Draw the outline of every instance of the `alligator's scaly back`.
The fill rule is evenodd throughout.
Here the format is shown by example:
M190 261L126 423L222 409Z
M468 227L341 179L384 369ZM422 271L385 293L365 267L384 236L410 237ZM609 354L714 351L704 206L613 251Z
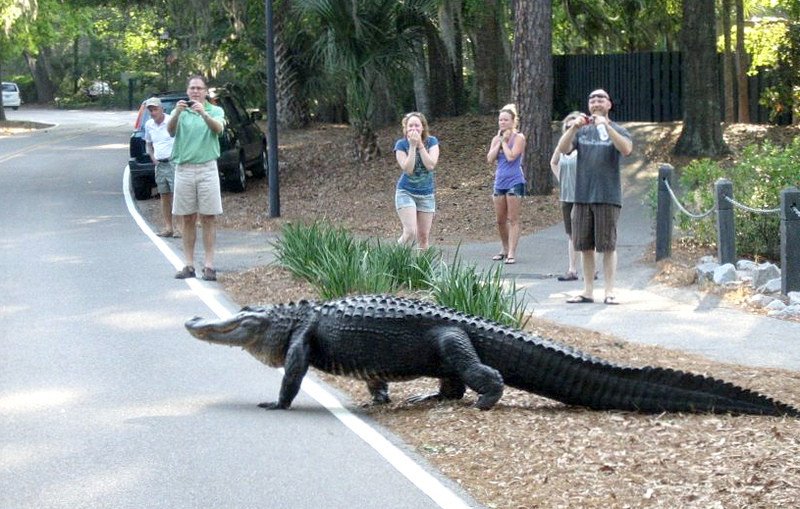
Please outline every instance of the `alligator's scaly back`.
M213 330L215 342L222 343L225 336L271 366L286 359L287 368L278 403L261 405L271 408L288 408L309 364L329 372L365 379L375 402L388 401L387 382L424 376L441 378L440 398L461 398L467 385L480 394L477 406L488 409L502 396L502 383L568 404L603 410L613 409L646 412L702 412L800 416L800 410L762 395L713 378L656 367L627 367L611 363L546 339L428 302L389 296L356 296L319 304L304 302L299 308L293 305L243 310L238 320L252 332L245 333L232 329L237 317L221 323L192 319L186 326L197 337L208 341L208 330ZM255 338L244 346L241 337L249 335ZM259 321L280 326L257 326Z

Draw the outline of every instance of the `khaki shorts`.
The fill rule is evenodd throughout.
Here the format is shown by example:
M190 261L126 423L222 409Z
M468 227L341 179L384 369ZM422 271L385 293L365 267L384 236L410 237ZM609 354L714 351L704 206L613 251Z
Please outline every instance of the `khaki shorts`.
M202 215L222 215L221 187L216 159L205 163L193 164L189 163L176 165L175 172L175 184L172 214L177 215L188 215L198 213Z
M158 161L155 167L155 180L159 194L173 193L175 188L174 178L175 180L175 170L173 164L168 161Z
M621 207L609 204L588 204L574 203L571 219L572 225L572 239L576 251L589 251L593 249L599 252L610 252L616 250L617 232L617 224Z

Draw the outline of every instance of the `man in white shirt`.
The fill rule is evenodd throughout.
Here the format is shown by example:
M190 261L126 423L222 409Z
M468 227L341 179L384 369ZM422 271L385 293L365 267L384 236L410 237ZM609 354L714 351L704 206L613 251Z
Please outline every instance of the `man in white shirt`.
M161 101L156 97L151 97L145 103L145 107L149 110L151 117L145 124L145 132L146 150L155 166L155 179L160 197L164 228L157 236L180 238L180 234L174 227L172 211L175 169L171 161L174 138L168 133L167 126L170 116L165 113Z

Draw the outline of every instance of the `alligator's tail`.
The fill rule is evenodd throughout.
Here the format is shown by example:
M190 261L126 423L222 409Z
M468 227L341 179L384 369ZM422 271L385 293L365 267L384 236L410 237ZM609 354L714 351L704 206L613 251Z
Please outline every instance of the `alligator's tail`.
M569 404L600 410L617 409L649 413L674 412L747 414L800 417L800 410L757 393L717 379L670 369L654 367L635 368L619 366L591 357L582 357L576 352L544 347L548 353L540 356L532 366L526 366L527 375L519 379L519 370L506 379L507 384Z

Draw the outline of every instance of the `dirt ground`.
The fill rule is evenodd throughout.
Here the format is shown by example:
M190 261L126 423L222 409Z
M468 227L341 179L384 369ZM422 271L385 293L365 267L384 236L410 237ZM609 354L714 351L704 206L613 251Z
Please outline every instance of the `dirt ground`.
M434 390L436 384L429 380L392 384L393 403L380 408L359 406L370 399L363 383L319 373L319 377L342 390L352 401L351 407L390 429L489 508L612 507L772 508L793 506L800 497L800 419L669 414L651 416L620 412L595 412L572 408L524 392L508 390L495 409L483 413L471 407L475 396L470 391L462 402L411 405L404 402L405 397ZM318 126L280 134L281 219L267 218L266 180L258 181L242 194L225 194L221 227L277 231L286 222L326 219L360 234L392 239L400 234L393 206L393 187L399 172L390 149L400 130L395 126L378 132L383 158L362 165L351 160L350 130L344 126ZM484 240L496 238L490 197L493 171L484 156L495 126L494 117L469 115L435 122L430 130L443 141L438 176L438 211L433 232L434 243L456 243L463 239ZM552 323L533 317L527 329L604 359L637 366L656 365L713 376L763 393L795 406L800 406L800 373L723 364L696 356L652 346L632 344L611 336ZM315 298L314 290L277 267L255 267L239 274L220 274L220 284L240 304L265 304ZM544 197L525 197L522 232L526 235L560 221L556 194ZM665 124L637 143L647 161L686 164L668 154L679 133L679 124ZM659 282L680 286L694 284L691 268L704 250L677 246L674 260L660 266ZM796 136L798 129L735 125L727 128L726 137L734 150L750 140ZM140 202L141 209L154 220L157 200Z

